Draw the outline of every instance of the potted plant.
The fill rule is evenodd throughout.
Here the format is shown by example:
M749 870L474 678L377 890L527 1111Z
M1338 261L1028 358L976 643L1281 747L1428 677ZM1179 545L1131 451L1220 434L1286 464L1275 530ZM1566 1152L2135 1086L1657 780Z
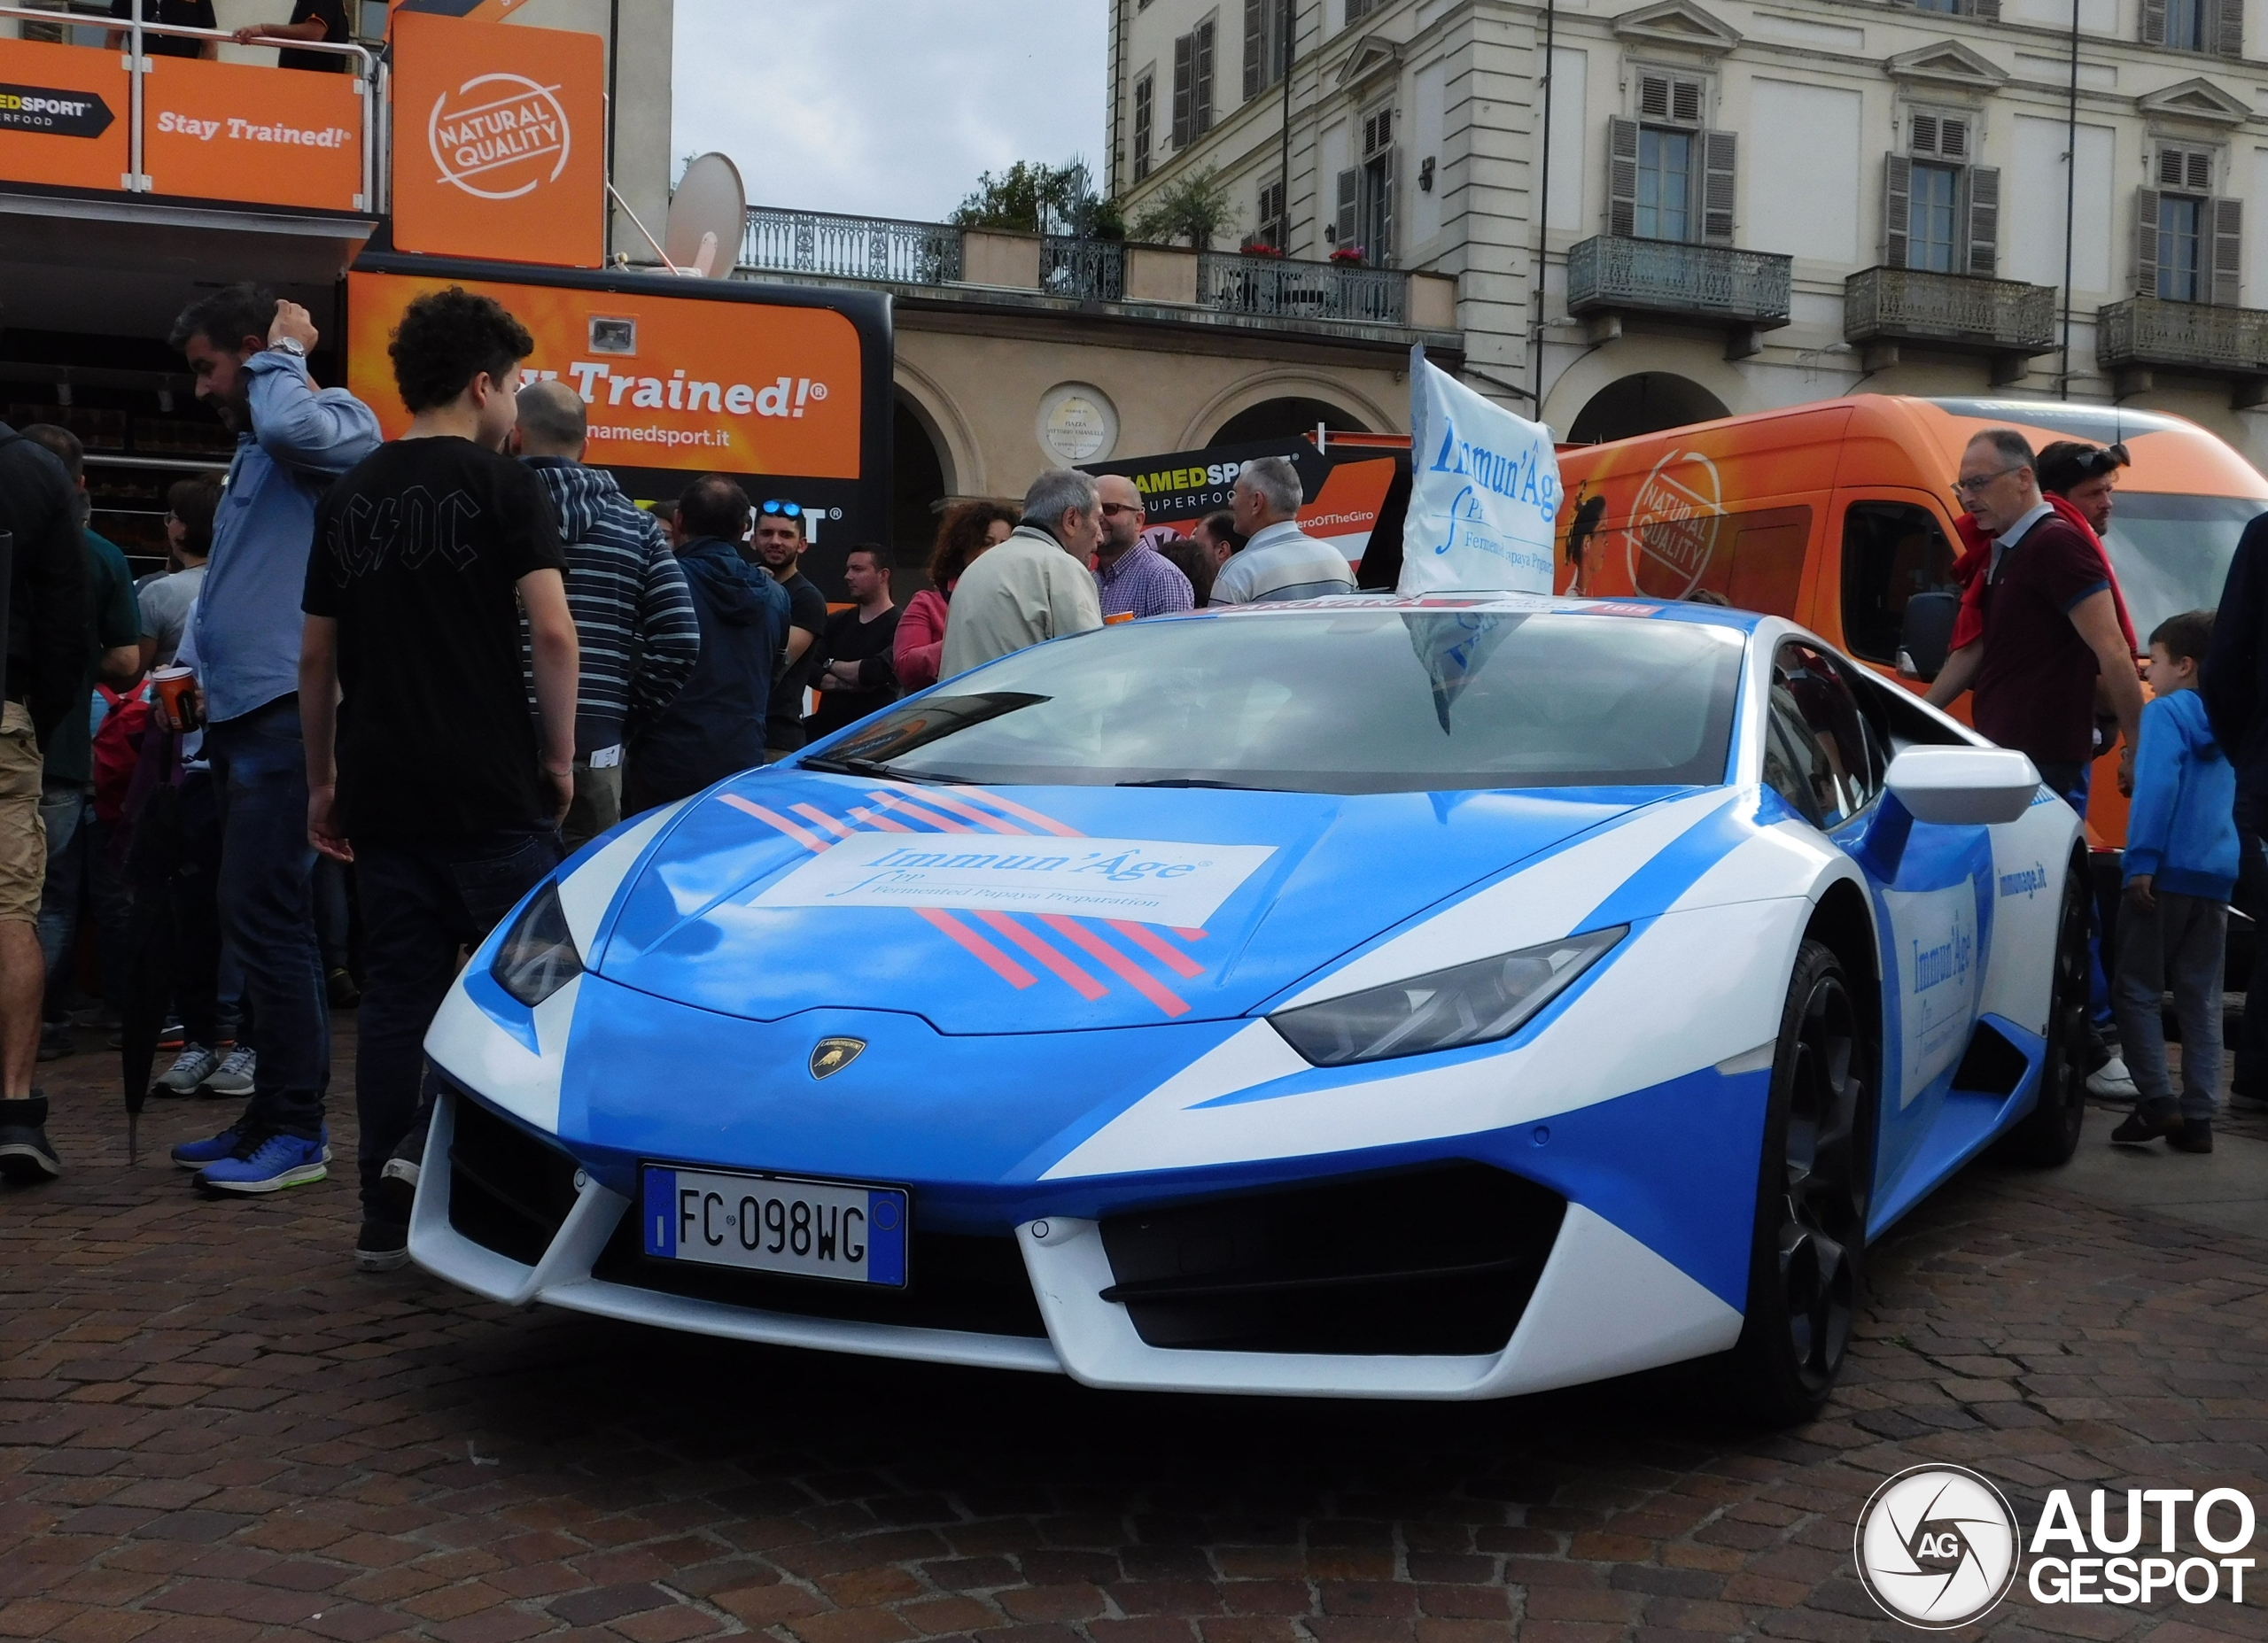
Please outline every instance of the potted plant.
M1256 238L1247 241L1240 248L1240 255L1280 260L1285 255L1281 248L1269 242Z
M1359 267L1364 264L1364 255L1362 246L1347 244L1336 247L1329 253L1328 260L1332 264L1343 267Z

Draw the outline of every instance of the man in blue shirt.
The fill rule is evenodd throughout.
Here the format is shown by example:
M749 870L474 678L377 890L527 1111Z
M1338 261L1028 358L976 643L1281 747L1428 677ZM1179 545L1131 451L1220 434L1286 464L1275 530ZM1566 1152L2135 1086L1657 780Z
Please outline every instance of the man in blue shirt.
M214 1174L206 1167L222 1159L287 1155L262 1144L278 1134L321 1144L330 1058L323 976L313 918L307 768L297 695L304 588L318 501L332 482L377 448L382 438L375 414L342 388L318 389L309 376L306 357L319 336L306 309L246 284L204 297L183 313L169 339L187 358L198 393L237 437L194 620L207 751L222 810L222 862L217 892L223 930L242 969L253 1017L255 1089L243 1116L222 1135L175 1149L175 1162L235 1192L264 1192L322 1177L322 1166L299 1159L269 1176L244 1168Z

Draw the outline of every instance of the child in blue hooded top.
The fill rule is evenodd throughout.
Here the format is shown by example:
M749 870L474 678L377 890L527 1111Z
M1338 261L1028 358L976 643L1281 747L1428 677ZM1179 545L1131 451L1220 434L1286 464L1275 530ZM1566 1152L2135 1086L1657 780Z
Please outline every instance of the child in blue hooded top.
M2163 1137L2179 1151L2211 1151L2211 1125L2222 1061L2223 955L2228 903L2239 872L2240 845L2234 818L2236 773L2215 739L2198 688L2199 670L2212 638L2213 612L2192 611L2166 619L2151 635L2148 678L2155 695L2142 714L2129 820L2114 998L2125 1061L2138 1088L2137 1105L2110 1139L2133 1146ZM2171 1089L2161 1013L2163 994L2171 991L2182 1035L2183 1090L2178 1104Z

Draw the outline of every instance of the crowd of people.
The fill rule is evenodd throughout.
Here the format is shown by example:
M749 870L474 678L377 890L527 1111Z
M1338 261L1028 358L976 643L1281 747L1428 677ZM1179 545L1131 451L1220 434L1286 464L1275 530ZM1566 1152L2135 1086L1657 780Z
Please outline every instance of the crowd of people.
M238 285L192 303L171 338L237 446L225 481L184 479L168 496L169 569L136 585L118 549L88 530L82 451L66 429L0 427L0 527L11 539L6 696L0 742L0 1174L20 1182L59 1174L35 1063L71 1049L72 952L90 941L111 1014L155 1008L177 1019L177 1051L152 1093L243 1097L235 1121L172 1152L214 1194L273 1192L328 1174L331 1010L356 1002L361 1266L400 1265L430 1106L420 1044L466 953L573 849L632 815L790 755L915 691L1031 645L1151 615L1352 591L1348 560L1300 530L1301 479L1285 458L1244 463L1225 508L1184 534L1148 524L1145 498L1124 477L1044 471L1017 508L975 500L945 510L923 588L900 610L886 549L861 544L845 556L839 609L800 569L811 539L802 507L707 473L669 502L641 508L586 456L584 403L563 384L518 380L533 338L493 299L452 287L411 303L389 347L408 427L387 441L369 406L308 375L316 327L298 305ZM1991 430L1969 445L1960 471L1962 611L1931 701L1972 694L1978 730L2030 756L2048 785L2084 814L2093 759L2116 742L2133 800L2112 976L2097 975L2085 1055L2093 1089L2133 1102L2113 1140L2210 1151L2220 1063L2219 983L2228 904L2239 881L2267 895L2268 520L2248 529L2229 580L2230 620L2190 611L2137 640L2101 541L2124 451L2065 441L2036 454L2018 432ZM2234 1093L2268 1097L2268 1011L2249 1012ZM2183 1029L2182 1089L2173 1092L2157 1001L2171 988Z
M0 1176L35 1182L61 1174L35 1065L71 1050L81 915L89 918L105 1013L173 1016L175 1053L151 1092L243 1098L234 1122L171 1153L212 1194L270 1193L328 1174L331 1010L359 1004L355 1068L361 1267L400 1266L429 1111L421 1041L467 952L572 849L622 819L800 749L917 689L1029 645L1140 616L1354 586L1345 557L1298 532L1299 475L1280 458L1247 464L1224 509L1188 537L1153 528L1130 481L1049 470L1015 509L980 500L945 512L924 590L900 611L887 550L863 543L846 555L841 609L801 570L810 531L797 501L752 498L734 476L703 474L671 501L641 508L586 455L584 403L557 381L519 382L532 337L495 300L452 287L411 303L388 350L409 426L388 441L367 404L308 374L318 331L307 310L246 284L212 292L183 312L170 339L237 445L225 480L184 479L169 494L167 569L136 585L120 551L89 529L80 442L61 427L0 428L0 528L12 539L6 696L0 764Z

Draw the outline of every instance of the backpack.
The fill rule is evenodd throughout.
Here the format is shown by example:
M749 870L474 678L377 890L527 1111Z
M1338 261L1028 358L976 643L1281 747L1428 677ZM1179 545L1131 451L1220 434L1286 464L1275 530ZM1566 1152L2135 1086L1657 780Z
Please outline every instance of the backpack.
M144 735L151 721L150 687L146 678L123 696L106 685L97 684L97 690L108 709L93 739L93 768L97 818L113 824L121 819L128 788L140 762Z

